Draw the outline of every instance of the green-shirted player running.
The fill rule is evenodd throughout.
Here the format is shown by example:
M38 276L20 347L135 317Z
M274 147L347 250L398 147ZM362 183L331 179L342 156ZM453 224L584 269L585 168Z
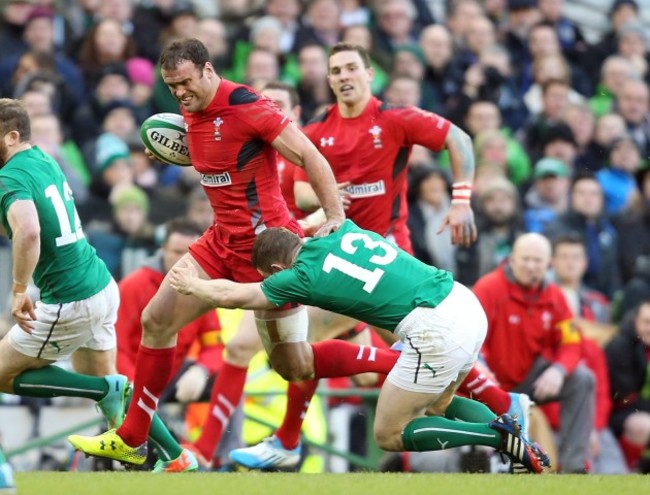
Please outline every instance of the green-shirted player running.
M358 228L351 220L346 220L339 230L327 236L303 242L298 236L285 229L271 228L259 234L253 249L252 263L266 279L261 283L241 284L226 280L203 280L197 277L192 267L174 267L171 272L171 285L181 293L194 295L215 306L229 308L266 309L294 303L317 306L395 332L404 343L403 351L382 388L378 402L374 430L378 446L387 451L415 451L438 450L472 444L489 446L507 454L517 464L522 464L531 472L539 473L550 464L542 449L521 437L519 425L507 414L497 418L484 404L453 395L476 361L487 330L487 319L479 301L469 289L454 281L450 273L425 264L391 244L378 234Z
M95 400L112 428L118 426L123 420L128 384L126 377L115 374L116 343L115 324L119 303L119 291L104 263L85 238L68 183L56 161L37 147L30 144L30 121L22 101L0 98L0 233L6 233L12 241L13 277L11 311L16 323L0 342L0 391L24 396L47 397L64 396L83 397ZM181 448L158 417L150 434L161 457L156 470L195 470L198 466L192 454ZM70 357L76 371L82 374L68 372L50 364ZM31 279L40 291L40 301L35 307L27 290Z

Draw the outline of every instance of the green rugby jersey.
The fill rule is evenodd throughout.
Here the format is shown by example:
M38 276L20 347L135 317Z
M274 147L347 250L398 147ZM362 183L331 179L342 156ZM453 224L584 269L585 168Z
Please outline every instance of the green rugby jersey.
M15 154L0 170L0 218L9 238L13 237L7 218L8 209L15 200L30 200L34 202L39 217L41 250L39 259L33 275L34 282L41 292L41 300L46 303L63 303L85 299L99 292L107 286L111 276L104 263L96 254L95 250L87 241L84 235L69 185L56 161L35 146L27 150Z
M415 308L420 306L435 307L449 295L454 283L451 273L425 264L390 243L378 234L361 229L350 220L346 220L339 230L325 237L308 240L301 248L293 267L274 274L262 283L261 288L270 301L279 307L292 301L318 307L355 318L377 327L394 330L401 320Z

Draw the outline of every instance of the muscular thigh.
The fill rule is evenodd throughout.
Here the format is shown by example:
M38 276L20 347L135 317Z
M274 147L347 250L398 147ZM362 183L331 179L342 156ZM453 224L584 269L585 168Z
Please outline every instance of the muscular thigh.
M166 275L158 290L143 312L143 320L147 322L144 327L145 331L163 332L170 335L175 334L182 328L212 308L206 303L195 297L180 294L171 287L169 281L169 276ZM200 265L187 253L176 263L185 266L190 263L195 268L199 276L204 279L210 278ZM143 341L146 345L146 335L143 335Z

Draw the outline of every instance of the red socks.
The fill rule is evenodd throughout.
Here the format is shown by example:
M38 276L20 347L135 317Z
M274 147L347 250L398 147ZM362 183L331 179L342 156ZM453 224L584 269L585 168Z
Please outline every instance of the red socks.
M350 376L367 372L373 372L388 374L399 357L400 353L395 351L355 344L339 340L327 340L312 344L314 362L315 378L320 378Z
M127 445L136 447L144 443L147 439L153 416L156 411L160 395L168 384L175 355L176 347L161 349L148 348L141 345L137 357L132 399L124 422L117 432Z
M246 380L247 368L238 367L224 361L223 367L218 374L212 389L210 404L210 412L203 427L201 435L194 445L202 453L206 459L211 460L220 441L224 430L228 423L230 418L241 399Z
M314 394L318 384L318 379L299 382L290 382L287 394L287 409L282 424L275 434L278 439L286 449L293 449L298 446L303 421L311 400Z
M511 403L511 398L509 394L498 386L490 379L479 371L474 367L460 386L458 391L463 394L488 406L492 412L498 415L507 413Z

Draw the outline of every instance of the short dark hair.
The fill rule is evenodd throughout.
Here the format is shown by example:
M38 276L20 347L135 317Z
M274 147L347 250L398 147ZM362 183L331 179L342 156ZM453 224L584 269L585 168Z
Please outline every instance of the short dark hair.
M558 247L562 245L581 245L586 251L586 245L583 236L579 233L574 231L562 234L555 238L553 242L553 254L555 254Z
M293 255L297 249L301 246L302 242L299 236L285 228L281 227L274 227L265 230L257 236L253 246L251 260L253 267L267 273L272 273L272 264L279 263L287 265L291 264Z
M292 85L279 81L268 81L264 86L261 91L268 90L278 90L288 92L289 96L291 107L296 107L294 106L300 105L300 99L299 95L297 91Z
M368 52L362 46L350 43L338 42L331 48L328 57L328 61L334 55L341 52L351 51L356 52L359 54L364 64L365 68L370 68L370 58Z
M31 130L30 119L25 106L21 100L6 98L0 99L0 137L5 135L13 131L17 131L20 136L20 142L29 142L31 138Z
M191 61L197 68L202 69L208 61L210 63L210 57L207 49L203 43L197 39L193 38L186 38L173 41L164 48L159 59L161 69L166 70L173 70L179 65L185 61Z
M200 237L203 233L203 229L195 222L185 217L177 217L166 222L165 227L165 235L163 241L163 245L168 241L172 234L176 233L182 235Z
M560 78L552 78L543 82L541 86L542 90L542 94L545 95L550 88L554 86L563 86L570 89L572 85L567 80Z

